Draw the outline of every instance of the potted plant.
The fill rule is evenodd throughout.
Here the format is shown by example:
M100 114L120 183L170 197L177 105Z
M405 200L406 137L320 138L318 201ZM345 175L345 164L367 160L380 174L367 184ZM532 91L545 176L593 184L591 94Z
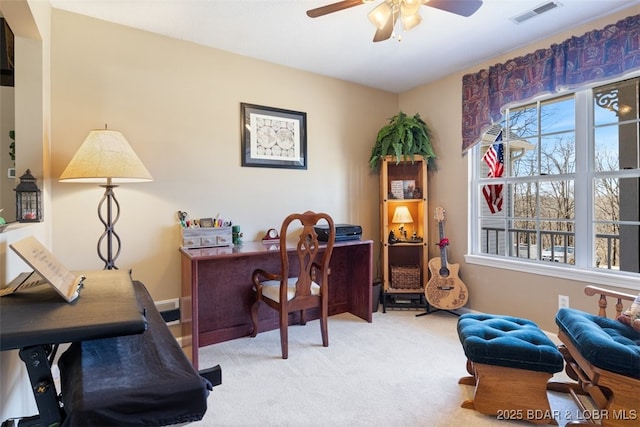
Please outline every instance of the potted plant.
M371 169L378 170L381 159L389 155L394 155L399 163L402 160L413 160L415 155L420 155L427 161L430 167L435 167L434 161L437 157L431 145L430 130L417 112L414 116L409 116L401 111L396 115L390 119L389 124L380 129L377 136L375 145L373 146L369 163Z

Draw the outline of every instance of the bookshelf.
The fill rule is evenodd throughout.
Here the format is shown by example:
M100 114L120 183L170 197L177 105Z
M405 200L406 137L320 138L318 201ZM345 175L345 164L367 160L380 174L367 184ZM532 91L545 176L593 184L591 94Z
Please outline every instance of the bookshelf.
M425 284L428 280L428 234L427 217L428 213L427 176L427 161L418 155L412 160L404 160L397 162L395 157L387 156L382 161L380 172L380 214L381 252L383 288L382 296L383 312L388 308L428 308L424 295Z

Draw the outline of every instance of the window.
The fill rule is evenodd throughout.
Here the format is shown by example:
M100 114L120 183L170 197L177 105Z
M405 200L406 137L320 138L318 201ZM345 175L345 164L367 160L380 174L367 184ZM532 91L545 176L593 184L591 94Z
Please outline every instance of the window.
M470 257L516 261L519 269L526 262L532 272L557 275L560 267L570 277L598 282L593 276L607 276L599 282L611 284L611 274L615 275L615 284L630 283L637 288L640 275L640 121L639 115L640 78L633 78L509 108L505 112L503 122L495 125L483 135L482 142L472 149L470 158L473 183L470 195L471 222Z

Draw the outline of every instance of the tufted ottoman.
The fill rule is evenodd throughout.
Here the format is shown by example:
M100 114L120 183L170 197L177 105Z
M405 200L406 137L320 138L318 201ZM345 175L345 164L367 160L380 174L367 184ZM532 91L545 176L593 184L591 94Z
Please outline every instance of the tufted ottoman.
M497 415L499 419L525 420L538 424L556 424L547 397L547 383L554 373L559 372L563 369L563 358L556 346L534 322L516 317L488 314L478 314L466 313L458 319L457 329L467 360L467 371L472 375L460 379L458 384L475 385L474 399L463 402L462 407L476 410L484 414Z

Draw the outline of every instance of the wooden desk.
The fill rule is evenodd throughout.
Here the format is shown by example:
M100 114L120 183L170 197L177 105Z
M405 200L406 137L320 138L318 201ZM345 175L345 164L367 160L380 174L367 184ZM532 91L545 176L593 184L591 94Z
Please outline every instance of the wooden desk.
M182 276L181 317L183 345L191 347L191 356L194 367L198 370L198 348L204 346L249 335L252 329L250 310L255 298L252 288L251 275L256 268L262 268L268 271L279 271L279 245L265 245L260 242L247 242L240 246L196 249L180 249L181 256ZM372 322L372 291L373 241L354 241L336 242L330 262L329 291L329 315L349 312L367 321ZM278 328L277 312L263 305L259 311L259 332ZM298 314L291 314L289 320L290 324L298 321ZM319 318L312 310L306 318L311 319ZM296 249L292 247L287 249L292 255Z

